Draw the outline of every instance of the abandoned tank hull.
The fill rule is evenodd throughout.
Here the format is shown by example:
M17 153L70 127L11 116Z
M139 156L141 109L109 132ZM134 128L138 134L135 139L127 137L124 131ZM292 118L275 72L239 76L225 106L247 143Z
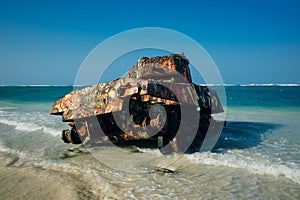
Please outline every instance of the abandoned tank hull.
M144 147L159 147L163 152L174 151L185 152L191 150L199 150L206 136L207 136L210 125L217 126L221 125L225 122L216 122L211 115L215 113L224 112L216 92L204 86L195 85L192 81L188 64L189 62L184 55L173 54L167 56L139 59L138 63L131 68L125 77L109 82L87 87L73 91L53 104L51 114L56 115L61 115L64 122L69 122L71 129L62 131L62 139L67 143L98 145L117 145L121 146L134 145Z

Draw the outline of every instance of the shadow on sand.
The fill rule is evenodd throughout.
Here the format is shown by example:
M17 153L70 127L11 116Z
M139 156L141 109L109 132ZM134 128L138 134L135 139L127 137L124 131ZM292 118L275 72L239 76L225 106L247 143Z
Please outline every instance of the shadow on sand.
M223 129L219 139L212 151L212 152L221 153L228 151L226 150L239 149L245 149L257 146L258 145L262 142L262 136L272 130L277 128L281 126L277 124L257 122L245 122L233 121L229 121Z

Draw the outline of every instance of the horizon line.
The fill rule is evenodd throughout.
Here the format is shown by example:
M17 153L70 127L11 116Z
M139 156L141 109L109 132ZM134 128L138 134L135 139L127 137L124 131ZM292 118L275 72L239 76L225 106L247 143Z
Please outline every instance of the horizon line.
M241 84L236 84L228 83L230 84L223 83L225 84L199 84L197 85L214 86L300 86L300 83L278 83L280 84L274 83L259 83ZM77 87L88 86L92 86L90 85L77 85L61 84L63 85L55 84L22 84L18 85L14 84L11 85L7 84L0 84L0 87Z

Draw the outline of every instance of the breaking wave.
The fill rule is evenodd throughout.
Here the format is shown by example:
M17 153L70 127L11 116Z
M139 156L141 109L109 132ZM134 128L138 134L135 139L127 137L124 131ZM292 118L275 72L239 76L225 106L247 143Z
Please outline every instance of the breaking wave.
M9 107L5 107L0 109L0 123L11 126L12 126L16 127L13 129L23 132L27 132L42 131L45 133L50 134L54 136L56 136L60 134L61 127L54 127L61 123L60 122L58 118L51 118L48 113L34 112L29 113L25 112L21 112L16 109L18 108Z
M268 159L262 156L257 155L253 156L248 156L242 155L242 150L236 150L232 151L228 151L228 153L224 154L213 153L209 152L197 153L186 156L192 162L198 164L218 166L229 167L231 168L242 169L254 174L265 175L271 175L276 177L283 176L297 183L300 183L300 170L295 163L290 163L290 166L287 166L287 164L273 163Z

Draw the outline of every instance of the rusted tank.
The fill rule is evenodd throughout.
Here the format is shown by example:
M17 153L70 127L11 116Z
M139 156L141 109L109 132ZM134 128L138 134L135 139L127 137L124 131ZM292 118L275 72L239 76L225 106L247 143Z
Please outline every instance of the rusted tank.
M200 86L193 83L190 72L188 59L182 54L172 54L170 55L150 58L144 57L139 59L136 65L132 66L124 78L120 78L113 81L83 88L75 90L65 96L54 103L51 110L51 114L56 115L62 115L62 122L69 122L71 129L62 131L62 139L67 143L71 143L88 145L108 145L112 144L122 146L133 145L145 147L158 147L165 152L179 151L184 152L193 149L199 149L207 133L208 127L214 119L210 116L215 113L224 112L220 101L216 92L205 86Z

